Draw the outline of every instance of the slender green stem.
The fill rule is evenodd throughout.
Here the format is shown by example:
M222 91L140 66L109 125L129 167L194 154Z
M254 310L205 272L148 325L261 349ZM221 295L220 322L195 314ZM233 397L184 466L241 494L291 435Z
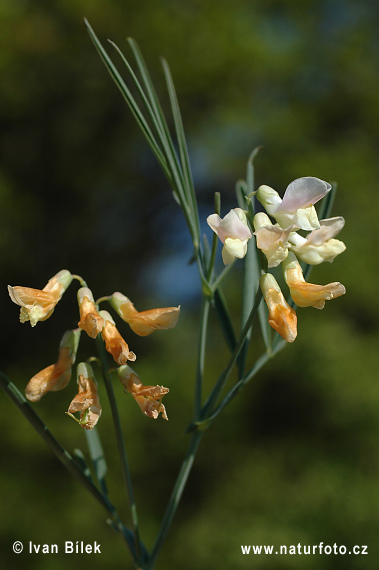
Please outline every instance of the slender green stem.
M130 530L124 527L119 517L115 508L107 497L94 484L91 477L85 473L71 455L55 438L41 419L35 412L18 389L4 374L0 372L0 386L18 408L25 418L66 468L108 512L112 519L114 528L120 532L129 548L133 557L135 557L134 539Z
M202 303L200 323L199 348L198 353L198 358L195 387L194 410L194 421L198 421L201 407L202 395L202 385L204 370L206 343L210 302L209 297L203 296Z
M255 243L251 240L248 244L247 253L245 257L244 270L244 275L242 295L241 327L243 328L248 319L253 306L254 300L252 292L257 289L259 281L259 270L256 263L256 254ZM240 377L244 374L247 356L252 330L250 326L237 361Z
M278 342L271 352L263 354L255 363L246 375L242 378L236 383L210 416L207 417L206 423L210 425L214 420L221 412L239 392L257 373L273 356L285 347L287 343L285 340L281 339L282 342Z
M109 373L105 348L104 343L100 335L98 335L97 340L98 348L101 361L105 384L112 414L119 456L121 461L121 467L125 486L127 493L129 508L135 543L135 549L137 556L137 562L141 562L141 544L136 506L134 496L130 471L127 458L120 418L115 397L111 379Z
M216 289L218 289L222 282L229 273L234 265L235 263L235 259L233 262L228 265L224 268L223 269L220 274L215 280L212 284L212 291L216 291Z
M76 274L72 274L72 278L78 280L82 287L87 287L87 283L86 282L81 276Z
M103 302L109 301L108 300L112 297L110 296L103 296L96 300L95 304L98 305Z
M235 348L237 341L233 325L230 316L226 302L221 288L218 288L215 292L213 298L214 306L216 310L225 340L230 351L232 352Z
M200 441L204 432L197 431L192 434L189 446L171 495L162 521L161 526L151 553L149 561L146 570L153 570L156 560L161 549L177 509L191 470Z
M218 238L216 234L213 234L211 253L210 256L208 269L207 276L207 281L209 282L211 281L215 263L217 251L218 242Z
M262 296L260 289L258 289L253 307L242 331L236 346L225 369L221 375L202 410L202 415L203 419L206 419L208 412L212 409L225 385L234 366L251 327L256 316Z

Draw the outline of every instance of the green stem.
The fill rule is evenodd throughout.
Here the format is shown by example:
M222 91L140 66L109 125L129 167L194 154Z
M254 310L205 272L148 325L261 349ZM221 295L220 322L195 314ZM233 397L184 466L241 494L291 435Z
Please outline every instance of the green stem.
M90 477L85 474L68 451L58 442L41 419L35 412L18 389L4 374L0 372L0 386L18 408L25 418L66 468L108 512L112 519L114 528L120 532L129 548L133 557L135 558L134 538L130 530L125 528L120 519L115 508L110 501L107 496L103 495L95 485Z
M262 296L261 290L259 288L256 294L255 301L248 318L244 326L239 339L227 366L221 375L202 410L202 418L206 420L208 412L212 409L225 385L240 353L257 313Z
M158 555L162 547L175 514L186 484L192 467L197 450L204 432L196 431L192 435L188 449L171 495L167 506L157 538L151 553L148 565L146 570L153 570Z
M81 276L76 274L72 274L72 278L78 280L82 288L83 287L87 287L87 283L86 282Z
M120 418L112 384L108 370L107 355L105 349L104 343L100 335L97 336L97 341L107 393L111 409L119 455L124 482L126 488L131 521L134 535L135 550L137 555L137 562L141 562L141 544L136 506L134 496L130 471L127 458L124 441Z
M210 416L209 415L205 423L208 427L221 412L239 392L257 373L272 357L285 347L287 343L285 340L281 339L272 351L268 353L264 353L255 363L246 375L242 378L236 383Z
M226 277L233 267L235 263L235 259L233 262L229 264L224 268L223 269L220 274L215 280L212 284L211 287L213 292L217 290L220 286L225 277Z
M195 387L194 410L194 421L198 421L201 408L202 392L202 385L204 370L207 332L210 303L209 297L202 296L201 320L199 342L198 358Z

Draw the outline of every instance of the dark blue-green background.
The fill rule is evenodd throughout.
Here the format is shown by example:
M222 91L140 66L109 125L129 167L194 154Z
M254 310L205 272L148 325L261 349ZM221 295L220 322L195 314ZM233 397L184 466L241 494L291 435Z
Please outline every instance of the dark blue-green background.
M0 10L1 45L0 56L0 241L1 367L21 390L36 372L55 361L61 335L77 323L75 287L70 288L51 319L32 328L18 322L18 310L7 297L6 284L40 288L62 267L83 275L97 298L118 290L131 297L139 309L181 304L182 312L177 329L142 339L120 326L138 360L135 367L146 384L163 384L171 389L165 399L170 422L148 420L116 384L141 522L142 536L150 549L186 444L185 428L190 421L197 343L199 284L195 269L187 263L192 252L186 228L166 182L131 115L90 42L82 20L85 16L104 43L109 37L128 53L126 36L133 36L139 43L168 113L160 55L168 60L178 92L203 222L211 211L214 191L221 191L223 214L235 205L234 181L245 176L246 159L256 146L263 146L256 160L256 184L269 184L282 193L292 179L308 175L339 183L333 214L347 218L341 237L348 247L341 257L312 271L313 282L342 281L348 293L320 310L299 309L298 339L267 366L205 435L188 487L156 569L375 569L379 562L379 533L378 239L379 9L376 1L219 1L3 0ZM104 511L80 487L46 448L5 395L0 393L1 457L0 486L0 566L41 570L91 567L131 568L123 543L105 523ZM76 390L74 381L65 391L48 395L33 407L68 449L85 448L84 434L64 413ZM368 555L242 556L240 544L315 545L321 542L332 545L368 545ZM128 517L105 389L99 388L104 409L99 427L108 459L110 497ZM205 388L209 390L223 364L225 351L218 331L210 336ZM17 540L60 545L59 555L13 555L12 544ZM102 554L89 557L63 555L64 540L101 543ZM242 274L237 268L228 284L228 301L238 320ZM83 339L78 359L96 352L89 339ZM262 349L259 331L255 331L253 357ZM212 315L211 326L217 331L217 319Z

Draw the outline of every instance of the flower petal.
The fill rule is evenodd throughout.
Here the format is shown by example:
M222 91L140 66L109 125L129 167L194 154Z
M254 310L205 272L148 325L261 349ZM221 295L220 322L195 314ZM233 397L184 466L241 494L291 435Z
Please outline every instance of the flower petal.
M267 215L263 213L257 213L254 218L254 226L257 230L253 233L256 237L257 247L263 251L268 261L268 267L270 268L278 266L288 255L288 238L293 229L293 225L284 230L279 226L273 225Z
M134 332L140 336L146 336L151 334L157 330L164 330L172 328L177 324L180 312L180 306L176 307L157 308L144 311L137 311L130 299L117 291L109 299L110 304L117 312L122 319L127 322Z
M346 290L344 286L339 282L330 283L324 286L307 283L304 278L300 265L293 253L289 252L287 259L283 261L283 267L285 280L290 289L291 296L296 305L300 307L306 307L311 306L315 308L321 309L325 306L325 301L333 299L345 294Z
M296 339L297 333L297 315L293 308L289 306L285 300L280 288L273 275L271 274L263 274L260 279L260 286L269 311L269 316L268 321L271 327L275 330L288 342L292 342Z
M128 391L137 402L142 412L147 416L157 419L160 413L162 414L162 418L168 420L168 419L165 407L162 403L163 396L169 392L169 389L162 386L144 386L141 381L138 375L133 371L131 367L127 365L128 366L121 366L118 370L119 377L126 391Z
M320 246L328 240L335 237L341 230L344 226L345 222L344 217L340 216L326 219L320 221L320 228L312 231L307 237L307 242L316 246Z
M64 292L72 281L72 274L67 270L62 270L49 280L48 284L41 290L19 286L8 286L9 295L14 303L21 306L20 315L20 321L23 323L29 320L32 327L36 325L38 321L43 321L50 317L53 312L56 305L61 298Z
M277 212L284 211L292 213L299 209L303 209L313 205L327 194L331 189L331 185L328 183L315 177L303 177L295 180L289 184L286 190L282 201L277 210Z
M306 208L300 208L294 212L278 211L273 214L275 218L282 228L286 229L292 226L294 230L295 229L303 229L301 230L311 231L320 227L320 225L317 214L316 210L313 205Z
M246 215L244 211L240 208L236 208L229 211L229 213L222 219L216 214L208 215L207 222L208 224L217 235L222 243L224 243L226 238L246 240L252 237L250 230L247 224Z
M247 240L240 241L240 239L226 238L225 242L224 247L230 255L241 259L246 255L247 249Z
M320 245L315 245L311 243L307 242L299 246L291 245L290 248L301 260L310 265L317 265L325 261L332 262L336 256L345 251L346 247L342 241L333 238L328 240Z
M104 320L97 312L92 293L90 289L85 287L79 289L77 295L80 313L80 320L78 325L81 329L86 331L91 338L95 339L102 329L104 325Z
M125 365L128 360L132 361L136 360L136 354L129 350L128 345L117 329L111 316L107 311L100 311L98 315L103 318L105 323L103 328L101 334L105 343L106 350L111 354L116 362L120 365Z
M225 239L225 235L223 233L220 229L221 219L219 215L217 214L212 214L207 217L207 223L216 234L222 242L223 244Z
M88 430L94 428L100 418L102 411L97 391L97 385L94 379L94 376L92 368L88 363L79 363L77 370L78 393L71 402L68 410L68 414L71 415L77 412L81 412L79 421L77 420L81 427Z

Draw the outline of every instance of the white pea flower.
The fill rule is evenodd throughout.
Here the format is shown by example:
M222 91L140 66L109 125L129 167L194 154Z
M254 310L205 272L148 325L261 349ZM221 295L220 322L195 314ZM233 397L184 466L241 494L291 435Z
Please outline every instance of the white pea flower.
M274 217L282 228L285 229L292 225L299 229L310 231L319 228L320 226L314 204L326 195L331 189L331 184L314 177L302 177L291 182L287 188L282 200L276 191L268 186L264 185L259 187L256 196L265 208L268 214Z
M233 208L222 220L218 214L213 214L207 217L207 223L216 234L224 245L222 252L223 263L227 265L233 262L235 258L242 258L246 255L247 249L247 242L252 236L248 226L245 212L240 208Z
M286 229L284 229L277 225L273 225L267 215L263 212L259 212L254 217L254 224L257 247L263 251L268 261L268 267L270 268L278 266L288 255L288 241L290 234L293 230L293 225Z
M336 256L345 251L346 247L343 242L334 238L343 227L345 222L343 217L336 217L327 219L320 220L320 228L313 231L305 238L294 232L289 235L289 248L303 261L311 265L316 265L326 261L332 262Z

